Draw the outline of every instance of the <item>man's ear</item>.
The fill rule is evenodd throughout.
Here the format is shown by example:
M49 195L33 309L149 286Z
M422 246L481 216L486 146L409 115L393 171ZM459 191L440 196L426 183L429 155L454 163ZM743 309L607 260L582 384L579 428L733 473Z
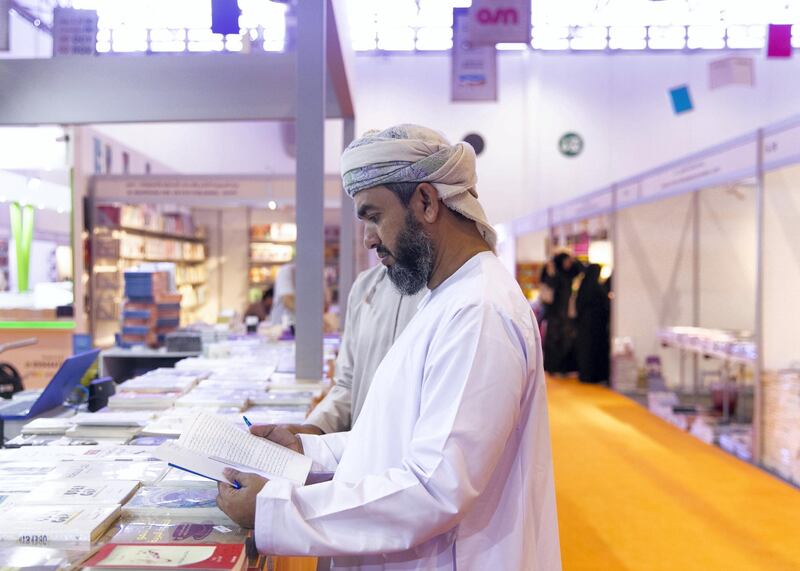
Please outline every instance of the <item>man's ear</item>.
M431 183L423 182L417 186L416 191L419 200L418 207L418 213L425 222L430 223L435 223L440 214L441 203L440 203L437 189Z

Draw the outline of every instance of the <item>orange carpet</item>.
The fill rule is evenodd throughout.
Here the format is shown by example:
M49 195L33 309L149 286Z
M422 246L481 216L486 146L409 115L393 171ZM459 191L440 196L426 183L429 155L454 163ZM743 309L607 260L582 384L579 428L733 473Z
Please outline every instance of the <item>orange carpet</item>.
M548 393L563 566L565 571L660 571L782 571L800 571L800 491L758 469L700 441L662 421L632 401L605 388L583 385L574 380L549 380Z

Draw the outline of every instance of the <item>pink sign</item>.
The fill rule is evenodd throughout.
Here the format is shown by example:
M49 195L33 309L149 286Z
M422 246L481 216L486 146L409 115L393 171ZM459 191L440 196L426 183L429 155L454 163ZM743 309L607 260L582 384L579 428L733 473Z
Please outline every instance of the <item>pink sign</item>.
M769 24L768 28L767 43L767 58L787 58L791 57L792 53L791 37L792 37L792 24Z
M531 0L474 0L469 10L469 41L473 46L484 45L494 45L498 43L530 43L531 31Z

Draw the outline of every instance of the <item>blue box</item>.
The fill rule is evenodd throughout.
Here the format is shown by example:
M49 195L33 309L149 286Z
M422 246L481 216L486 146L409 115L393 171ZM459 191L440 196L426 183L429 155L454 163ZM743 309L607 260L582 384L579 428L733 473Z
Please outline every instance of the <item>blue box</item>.
M679 114L693 110L693 104L687 84L670 89L671 100L673 108L675 114Z

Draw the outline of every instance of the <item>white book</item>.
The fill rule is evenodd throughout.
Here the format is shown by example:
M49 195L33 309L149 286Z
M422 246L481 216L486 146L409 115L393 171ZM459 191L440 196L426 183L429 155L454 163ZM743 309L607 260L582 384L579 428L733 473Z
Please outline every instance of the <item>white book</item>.
M158 483L159 486L166 487L176 487L180 488L191 487L207 487L211 486L216 487L217 484L212 480L204 476L200 475L177 468L171 467L169 470Z
M120 439L126 441L136 435L141 431L141 427L96 425L77 425L66 431L65 436L71 438L111 438Z
M320 391L295 391L271 390L271 391L260 395L251 397L250 401L253 406L306 406L310 405L312 401L320 396Z
M46 475L45 479L49 481L74 480L96 480L100 479L135 480L147 484L159 481L167 471L168 467L164 462L144 461L140 462L122 461L65 461L60 463L56 469Z
M83 426L142 427L155 417L157 411L151 410L121 411L104 410L92 413L80 413L71 418L75 425Z
M300 485L304 484L310 470L312 462L310 458L267 440L251 435L224 419L211 414L199 413L192 421L177 441L168 441L156 448L154 455L176 467L205 476L216 481L234 484L225 477L223 472L225 468L232 467L245 472L255 473L270 479L279 478L289 480Z
M140 483L136 481L116 480L77 480L62 482L46 482L36 487L32 491L17 498L17 505L43 505L54 506L77 505L112 505L123 504L129 500L139 487Z
M26 435L33 434L39 435L43 434L50 435L61 435L73 425L73 418L36 418L22 427L21 432Z
M88 506L46 506L12 505L5 509L0 508L0 541L13 542L24 545L48 545L52 543L67 542L86 543L93 542L100 538L120 514L120 505Z

